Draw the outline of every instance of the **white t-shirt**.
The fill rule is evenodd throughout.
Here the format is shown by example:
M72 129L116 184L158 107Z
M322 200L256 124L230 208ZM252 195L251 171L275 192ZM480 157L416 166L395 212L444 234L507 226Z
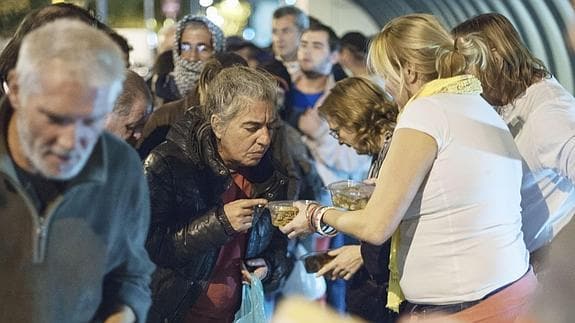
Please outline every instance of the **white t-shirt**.
M488 103L478 95L438 94L433 96L416 99L406 107L399 119L396 129L409 128L423 132L434 138L438 147L438 154L426 179L420 188L400 225L401 236L398 263L401 276L400 284L406 299L414 303L429 304L450 304L481 299L494 290L518 279L527 271L529 256L523 241L520 210L521 159L507 126Z
M570 220L575 212L575 148L575 98L553 78L543 80L530 86L524 95L515 100L512 104L500 108L502 117L509 126L519 150L525 162L522 189L522 212L524 237L528 250L533 251L551 241Z

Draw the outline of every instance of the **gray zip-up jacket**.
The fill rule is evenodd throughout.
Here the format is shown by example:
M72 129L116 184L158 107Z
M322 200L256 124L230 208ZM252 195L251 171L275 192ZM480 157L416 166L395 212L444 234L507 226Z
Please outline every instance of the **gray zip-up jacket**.
M39 214L30 197L20 183L6 145L6 128L12 110L7 100L1 103L0 114L0 322L90 322L103 320L119 303L133 308L139 322L144 322L150 305L149 280L154 267L149 258L144 246L149 224L149 198L147 186L137 154L124 143L106 132L101 136L83 170L74 178L65 184L65 190Z

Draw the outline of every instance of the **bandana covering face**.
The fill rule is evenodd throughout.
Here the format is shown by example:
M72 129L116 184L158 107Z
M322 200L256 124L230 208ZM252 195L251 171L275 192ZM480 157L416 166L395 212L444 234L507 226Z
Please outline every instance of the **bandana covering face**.
M199 61L191 62L181 58L175 60L173 75L174 73L174 79L176 83L177 89L181 97L185 96L189 91L193 89L195 85L198 80L202 70L204 66L204 61Z
M207 18L203 16L197 16L187 15L178 22L174 46L172 51L174 62L174 68L173 75L179 94L183 97L194 87L204 66L204 61L199 61L191 62L182 58L180 52L180 45L182 34L186 26L193 22L198 22L206 26L212 36L212 44L215 53L219 53L223 51L224 47L224 35L221 29Z

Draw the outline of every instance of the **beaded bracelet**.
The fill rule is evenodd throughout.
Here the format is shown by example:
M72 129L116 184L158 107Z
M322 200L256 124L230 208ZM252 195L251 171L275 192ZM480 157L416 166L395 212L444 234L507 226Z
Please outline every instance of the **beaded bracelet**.
M314 210L311 216L312 225L313 227L313 231L318 232L319 232L318 228L319 228L321 220L320 222L320 220L319 215L325 207L324 206L320 206Z
M320 204L312 202L306 205L305 213L307 222L308 223L308 227L312 232L316 230L315 229L313 223L313 215L318 208L320 208Z

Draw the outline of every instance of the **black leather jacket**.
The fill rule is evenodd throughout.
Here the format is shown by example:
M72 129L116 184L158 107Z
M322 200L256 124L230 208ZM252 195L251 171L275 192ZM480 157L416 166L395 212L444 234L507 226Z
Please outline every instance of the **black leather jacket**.
M152 219L147 244L151 259L158 265L152 281L152 295L153 303L148 322L180 322L202 291L206 288L221 247L231 239L235 233L223 211L222 193L228 189L232 181L230 174L218 154L214 135L209 124L202 121L196 108L187 111L183 119L174 125L168 134L167 141L155 148L145 161L145 172L150 186L152 213ZM263 282L267 291L277 289L293 265L286 258L287 238L272 225L267 210L255 215L246 248L246 259L262 257L270 268ZM293 178L288 177L284 168L269 150L257 167L242 172L253 185L253 197L262 197L269 200L292 199L297 192L293 188Z

